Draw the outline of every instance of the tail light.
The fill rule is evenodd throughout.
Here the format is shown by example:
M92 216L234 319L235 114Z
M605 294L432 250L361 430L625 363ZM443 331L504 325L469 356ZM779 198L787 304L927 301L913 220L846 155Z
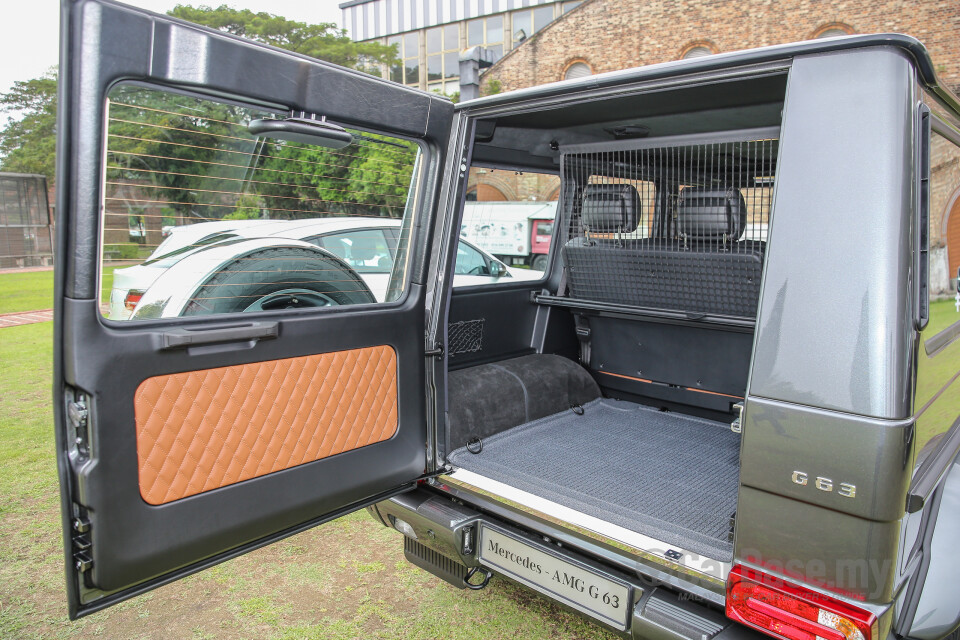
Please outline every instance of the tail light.
M133 311L142 298L144 291L136 290L129 290L126 295L124 301L124 306L126 310Z
M727 586L726 613L729 618L782 640L877 640L876 617L871 613L821 593L785 582L780 579L736 565L729 574Z

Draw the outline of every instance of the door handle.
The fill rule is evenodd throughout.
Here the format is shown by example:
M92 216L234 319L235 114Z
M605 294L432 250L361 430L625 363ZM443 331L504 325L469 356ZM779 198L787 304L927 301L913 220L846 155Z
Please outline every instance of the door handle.
M278 322L255 322L208 327L186 328L181 328L165 331L159 335L160 350L167 350L187 348L200 345L230 342L253 341L276 338L278 334Z

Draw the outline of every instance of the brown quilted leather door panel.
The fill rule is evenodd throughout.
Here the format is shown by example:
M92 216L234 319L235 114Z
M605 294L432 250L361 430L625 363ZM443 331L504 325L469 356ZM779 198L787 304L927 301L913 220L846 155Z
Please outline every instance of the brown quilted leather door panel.
M395 435L398 426L396 353L390 345L152 377L140 384L135 395L135 409L140 492L146 503L158 505L386 440Z

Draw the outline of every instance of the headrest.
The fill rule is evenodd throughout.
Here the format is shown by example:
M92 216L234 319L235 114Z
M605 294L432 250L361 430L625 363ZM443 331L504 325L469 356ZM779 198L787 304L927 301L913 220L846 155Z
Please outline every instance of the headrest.
M587 186L584 190L582 208L582 225L587 231L601 233L621 231L634 231L638 224L639 194L634 186L627 184L596 184Z
M740 191L732 188L700 187L688 187L680 191L678 207L678 224L680 233L691 238L717 238L725 236L732 240L738 239L742 234L746 225L746 206L744 198Z

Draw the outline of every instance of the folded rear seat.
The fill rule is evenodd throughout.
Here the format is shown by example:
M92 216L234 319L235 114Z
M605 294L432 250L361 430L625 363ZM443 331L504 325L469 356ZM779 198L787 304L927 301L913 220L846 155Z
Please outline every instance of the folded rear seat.
M590 185L584 191L581 219L584 236L571 239L563 248L570 297L583 300L689 313L696 315L722 315L749 318L756 317L763 260L764 242L739 240L746 227L746 204L740 190L692 187L684 188L679 195L675 238L622 239L622 234L635 232L637 226L639 197L632 185ZM595 238L596 233L613 234L612 238Z
M471 438L485 438L505 430L587 403L600 397L600 389L588 372L572 360L557 355L545 354L533 354L450 372L448 378L448 418L451 450L464 446Z

